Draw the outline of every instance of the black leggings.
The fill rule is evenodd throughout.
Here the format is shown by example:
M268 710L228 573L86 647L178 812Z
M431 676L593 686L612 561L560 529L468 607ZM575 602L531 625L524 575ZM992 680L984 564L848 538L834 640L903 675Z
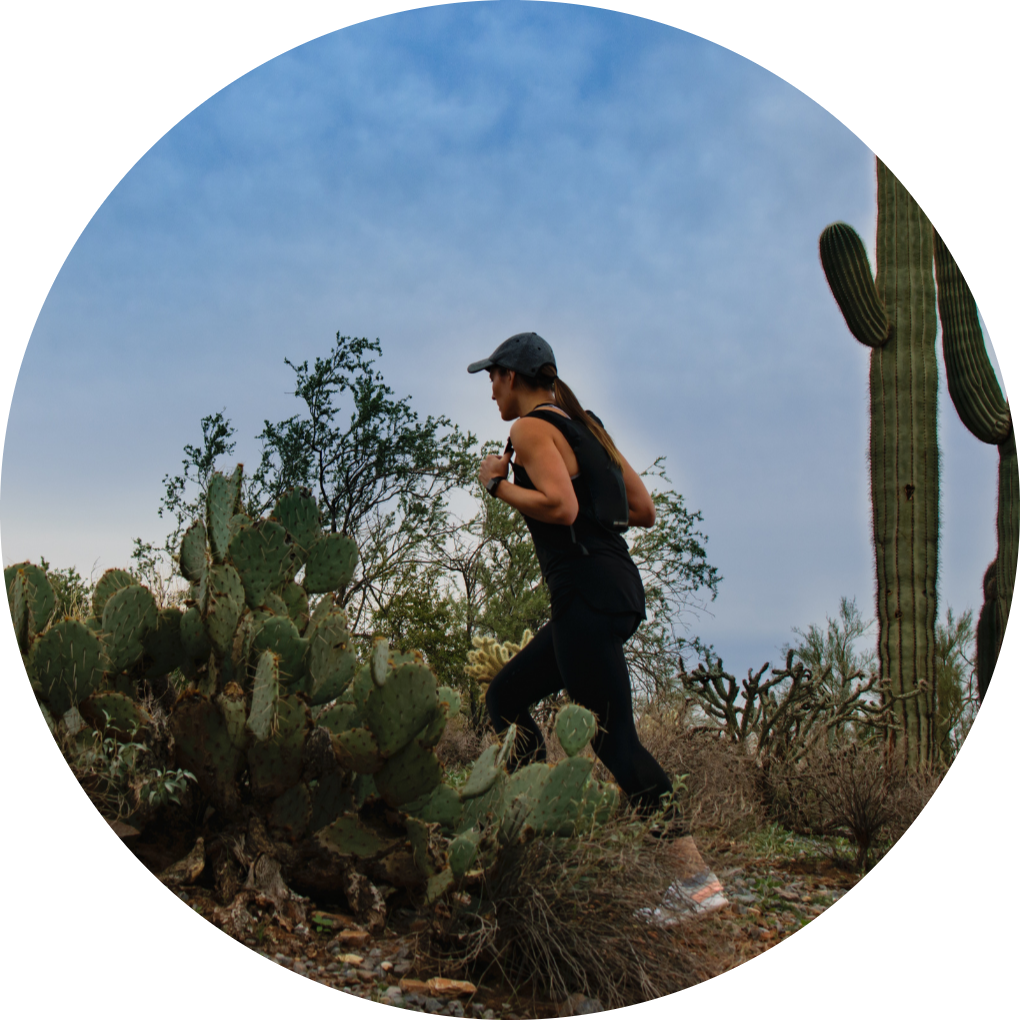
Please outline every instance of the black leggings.
M670 793L673 787L663 769L639 741L634 722L629 677L622 647L640 622L636 614L601 614L589 608L582 598L575 597L561 615L538 631L534 638L492 679L485 699L495 730L500 734L513 722L518 728L517 750L510 767L545 760L546 752L543 736L528 708L543 698L566 689L571 699L595 713L600 726L592 744L595 752L630 799L645 811L658 809L660 796Z

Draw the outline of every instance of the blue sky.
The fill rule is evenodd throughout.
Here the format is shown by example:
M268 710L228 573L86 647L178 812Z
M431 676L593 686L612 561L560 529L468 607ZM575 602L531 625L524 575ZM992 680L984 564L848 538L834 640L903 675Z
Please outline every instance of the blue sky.
M482 380L463 369L514 331L536 329L554 345L563 377L601 415L635 466L665 454L672 480L705 519L709 556L724 576L719 598L695 629L738 671L773 657L791 630L834 613L843 594L871 606L872 567L867 488L867 353L846 331L817 263L817 235L833 219L848 220L870 241L875 231L872 153L834 119L787 84L730 52L656 23L589 8L504 3L432 8L357 25L279 57L223 90L164 137L121 182L87 228L54 284L26 353L9 420L0 508L5 563L38 556L88 572L126 563L133 535L159 540L165 529L156 514L163 474L174 470L202 415L223 408L238 428L238 457L254 464L261 423L296 411L283 358L298 360L326 352L336 331L381 338L386 379L424 413L445 413L486 439L505 435ZM965 432L942 392L942 604L976 609L982 570L994 553L995 453Z

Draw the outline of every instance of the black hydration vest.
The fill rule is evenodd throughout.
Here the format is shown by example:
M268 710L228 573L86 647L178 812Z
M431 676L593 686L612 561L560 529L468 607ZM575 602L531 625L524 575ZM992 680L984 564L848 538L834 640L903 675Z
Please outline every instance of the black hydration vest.
M581 506L581 512L588 512L599 525L614 533L625 533L629 526L629 507L622 470L613 463L604 447L587 428L580 423L555 412L536 409L524 417L537 417L554 425L566 438L577 460L580 479L590 496L587 506ZM601 426L601 421L589 411L589 415Z
M620 533L626 529L629 512L622 472L613 466L605 450L591 432L580 423L554 412L536 409L527 416L540 418L556 426L568 441L578 461L579 473L572 481L579 508L578 515L572 525L549 524L524 515L550 595L552 619L556 619L576 595L592 609L604 613L630 613L642 620L645 616L644 593L640 574L630 557L626 541ZM524 488L535 488L524 468L514 462L514 482Z

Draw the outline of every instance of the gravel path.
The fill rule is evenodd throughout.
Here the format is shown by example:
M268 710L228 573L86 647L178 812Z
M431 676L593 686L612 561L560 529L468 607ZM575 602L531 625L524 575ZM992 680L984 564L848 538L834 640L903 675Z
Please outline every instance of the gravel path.
M345 993L410 1010L474 1020L528 1020L601 1011L600 1003L577 995L558 1003L492 984L449 981L436 974L423 972L415 959L416 933L426 922L406 913L390 919L394 927L374 936L361 929L350 915L309 910L309 923L287 931L274 919L262 922L245 944L270 962ZM706 971L714 975L725 971L757 955L802 928L853 887L856 877L824 859L801 854L793 859L752 857L743 846L732 845L704 854L723 884L731 906L698 921L698 934L707 950ZM207 888L194 886L179 889L177 893L205 917L213 918L218 906Z

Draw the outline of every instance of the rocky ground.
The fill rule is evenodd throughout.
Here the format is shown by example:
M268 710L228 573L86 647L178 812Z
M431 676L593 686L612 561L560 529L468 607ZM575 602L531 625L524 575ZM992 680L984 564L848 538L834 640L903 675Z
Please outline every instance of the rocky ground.
M430 922L409 910L392 910L384 930L372 935L334 904L308 905L306 924L287 925L268 910L244 943L269 961L343 992L402 1008L449 1016L507 1020L574 1015L602 1010L601 1004L579 995L554 1003L527 988L508 988L495 973L442 975L421 956L420 935ZM855 884L857 876L834 863L816 847L770 829L745 843L700 841L702 853L723 883L731 905L697 922L689 936L699 976L707 978L729 970L780 942L814 919ZM197 878L195 884L175 885L176 893L213 924L221 920L224 911Z

